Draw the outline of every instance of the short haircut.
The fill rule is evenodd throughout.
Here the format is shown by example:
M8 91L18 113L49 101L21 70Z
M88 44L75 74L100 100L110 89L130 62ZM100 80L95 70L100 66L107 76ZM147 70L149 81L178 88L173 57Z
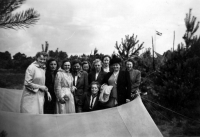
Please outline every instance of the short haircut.
M135 61L132 59L130 58L126 60L125 63L126 64L128 63L126 62L131 62L133 66L135 65Z
M69 62L71 64L70 60L68 59L64 59L66 60L62 61L61 68L64 69L64 63Z
M73 66L78 63L81 67L81 61L77 59L76 59L72 61L72 66Z
M43 52L37 52L35 56L36 59L42 55L45 57L48 57L48 54L47 53L42 51Z
M97 85L98 89L100 89L100 85L98 81L92 81L90 85L90 89L92 85Z
M93 62L92 66L94 67L95 64L99 62L100 62L101 66L102 65L102 61L99 59L95 59Z
M111 59L112 58L108 55L104 55L102 60L103 62L104 58L108 57L110 61Z

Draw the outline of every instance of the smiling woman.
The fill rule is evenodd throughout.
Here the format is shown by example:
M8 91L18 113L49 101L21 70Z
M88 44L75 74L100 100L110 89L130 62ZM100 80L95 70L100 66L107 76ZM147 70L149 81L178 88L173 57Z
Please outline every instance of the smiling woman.
M23 113L24 113L43 114L44 96L45 92L47 95L49 100L51 100L51 96L49 92L48 93L48 89L45 85L45 66L47 55L47 53L45 52L38 52L36 55L36 61L31 64L27 69L25 74L24 87L23 93L22 96L20 112Z

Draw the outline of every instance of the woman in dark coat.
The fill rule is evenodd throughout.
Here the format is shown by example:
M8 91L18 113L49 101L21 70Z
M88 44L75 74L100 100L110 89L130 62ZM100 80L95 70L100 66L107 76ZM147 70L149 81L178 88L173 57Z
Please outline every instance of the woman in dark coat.
M126 69L129 73L130 77L130 82L131 86L130 84L131 90L131 100L135 98L139 92L139 88L141 81L141 72L138 70L134 69L134 65L135 63L132 59L128 59L126 62Z
M115 56L111 59L111 61L110 63L113 69L113 71L111 72L109 72L105 75L103 83L108 85L112 85L113 87L113 88L110 94L109 101L104 104L102 104L102 107L105 108L110 108L116 106L121 105L127 102L128 101L130 101L130 80L129 73L126 71L121 71L120 68L121 63L121 59Z
M52 100L51 101L47 101L47 96L45 95L44 111L44 114L55 114L56 100L56 98L54 90L54 84L55 78L58 68L58 62L54 59L49 59L47 62L46 68L46 72L45 77L46 77L45 84L48 89L49 92L52 98Z
M81 106L79 110L81 111L79 112L88 112L98 110L100 109L99 104L100 104L99 99L99 94L100 86L98 82L97 81L93 81L92 83L91 81L90 92L85 93L81 100Z

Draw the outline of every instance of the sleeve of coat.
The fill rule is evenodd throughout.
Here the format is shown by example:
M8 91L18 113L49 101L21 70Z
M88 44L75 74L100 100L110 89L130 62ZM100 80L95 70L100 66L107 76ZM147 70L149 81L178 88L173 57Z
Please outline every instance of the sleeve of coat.
M141 72L139 71L137 71L136 79L135 82L132 87L134 88L138 88L140 86L141 80Z
M36 68L32 65L30 65L27 69L25 75L25 79L24 84L26 88L34 92L38 92L39 89L43 87L44 86L33 83L33 81L35 73L36 69L35 71Z
M88 92L88 75L87 71L84 75L84 91L85 93Z
M131 87L130 76L128 71L127 70L125 74L126 76L126 81L127 85L125 86L127 86L126 99L131 99Z
M61 82L62 76L60 72L59 71L56 75L55 79L54 90L56 96L58 100L61 98L62 98L61 95Z

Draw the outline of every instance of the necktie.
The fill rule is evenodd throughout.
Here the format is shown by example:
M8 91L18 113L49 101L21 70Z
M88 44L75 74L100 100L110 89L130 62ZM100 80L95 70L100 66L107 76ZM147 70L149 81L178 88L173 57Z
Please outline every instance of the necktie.
M90 105L90 109L94 108L93 107L93 105L94 99L95 99L97 95L93 96L92 95L92 100Z

